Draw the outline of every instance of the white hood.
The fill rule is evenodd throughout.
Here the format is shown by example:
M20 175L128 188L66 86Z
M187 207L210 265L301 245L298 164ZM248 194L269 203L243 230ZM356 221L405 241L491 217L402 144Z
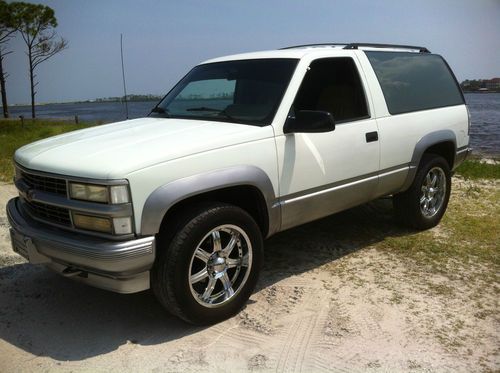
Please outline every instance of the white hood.
M178 158L214 149L272 137L273 131L271 126L262 127L222 122L164 118L143 118L94 127L64 134L35 142L18 149L15 154L15 161L26 168L59 174L102 179L124 178L129 173L150 166Z

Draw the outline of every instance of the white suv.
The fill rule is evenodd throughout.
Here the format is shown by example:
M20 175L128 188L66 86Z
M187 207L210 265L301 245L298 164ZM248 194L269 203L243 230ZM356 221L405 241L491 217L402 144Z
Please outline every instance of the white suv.
M7 204L14 250L33 263L43 263L62 274L98 287L126 294L152 288L161 303L174 314L194 324L212 323L233 315L243 306L255 286L263 257L263 239L284 230L384 196L393 195L395 208L404 223L419 230L435 226L444 214L450 194L450 173L469 154L469 115L460 88L445 60L422 47L368 44L327 44L300 46L212 59L193 68L163 99L147 117L63 134L22 147L15 153L17 197Z

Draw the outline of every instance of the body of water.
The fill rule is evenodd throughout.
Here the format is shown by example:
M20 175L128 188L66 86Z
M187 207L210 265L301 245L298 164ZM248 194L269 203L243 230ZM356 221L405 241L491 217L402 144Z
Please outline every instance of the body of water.
M470 137L470 144L476 154L500 156L500 93L467 93L465 97L471 116L472 123Z
M500 93L476 94L469 93L464 95L470 111L472 120L471 137L470 143L474 149L474 153L490 156L500 156ZM42 118L62 118L73 119L76 114L81 121L98 121L109 122L125 120L125 104L116 102L109 102L107 103L84 103L50 104L37 106L37 117ZM137 118L146 116L157 102L129 102L129 119ZM12 117L17 117L23 115L28 119L31 114L31 108L28 106L17 106L9 108Z
M37 118L61 118L74 119L74 115L78 115L80 121L88 122L101 121L108 123L127 119L126 118L125 104L118 102L88 102L84 103L72 103L50 104L40 105L36 106L36 112ZM129 119L132 119L147 116L151 110L156 104L156 102L147 101L147 102L128 102ZM22 114L26 119L31 117L31 106L14 106L9 108L10 116L14 118L18 117Z

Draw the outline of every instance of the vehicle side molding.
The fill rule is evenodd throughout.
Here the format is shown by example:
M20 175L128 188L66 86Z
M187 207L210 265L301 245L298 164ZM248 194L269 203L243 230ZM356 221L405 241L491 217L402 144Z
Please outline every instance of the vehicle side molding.
M272 183L267 174L261 169L255 166L245 165L241 165L212 171L183 178L173 181L158 188L147 198L143 210L141 222L141 235L153 235L159 232L160 226L165 215L170 208L181 201L200 194L230 187L237 186L252 186L258 189L264 197L267 209L269 225L268 236L278 231L281 224L281 218L279 205L275 203L276 197Z

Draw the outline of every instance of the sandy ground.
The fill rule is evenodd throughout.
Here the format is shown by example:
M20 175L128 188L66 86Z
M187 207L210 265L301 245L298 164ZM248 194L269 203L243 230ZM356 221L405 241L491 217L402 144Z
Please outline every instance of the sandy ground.
M467 273L482 271L474 265L451 278L430 272L423 276L415 270L410 261L377 247L385 238L411 234L394 225L389 200L382 200L320 221L279 234L266 242L266 263L257 289L244 310L233 318L214 326L201 328L187 325L166 313L156 302L150 292L131 295L119 295L84 286L61 277L41 267L30 265L10 251L5 211L0 210L0 372L29 371L83 371L226 372L249 371L297 372L348 371L438 371L500 371L500 337L498 303L498 283L486 291L481 281L471 280ZM16 192L12 185L0 185L0 207ZM430 290L454 288L453 296L444 291ZM472 298L481 300L481 309L473 302ZM435 236L441 234L437 226Z

